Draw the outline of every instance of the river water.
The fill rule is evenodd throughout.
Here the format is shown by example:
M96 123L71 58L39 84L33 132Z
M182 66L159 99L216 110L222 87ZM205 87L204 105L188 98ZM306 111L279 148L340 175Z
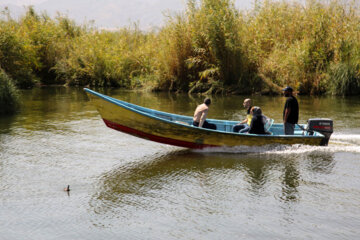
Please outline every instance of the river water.
M82 89L58 87L27 90L22 92L23 107L18 115L0 118L0 239L108 239L317 239L359 239L360 228L360 98L310 97L299 96L301 124L311 117L328 117L334 120L335 131L328 147L294 146L277 146L222 148L210 150L189 150L143 140L107 128ZM174 113L191 115L202 97L164 93L144 93L113 90L101 90L106 94L143 106ZM244 118L243 99L249 96L215 96L209 114L209 118L240 120ZM256 105L262 106L264 114L279 122L282 117L283 97L252 96ZM68 194L64 189L68 184L71 190Z

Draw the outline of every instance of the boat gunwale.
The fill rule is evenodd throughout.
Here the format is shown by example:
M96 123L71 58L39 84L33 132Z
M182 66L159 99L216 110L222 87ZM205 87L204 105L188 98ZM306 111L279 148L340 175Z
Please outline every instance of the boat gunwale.
M317 138L324 138L325 136L318 132L315 132L320 136L314 135L279 135L257 134L241 133L229 132L218 130L209 129L196 127L196 126L184 124L162 118L146 112L140 111L132 107L125 105L127 104L135 106L141 108L150 112L152 111L158 113L162 113L166 114L173 116L192 119L192 117L190 116L183 115L165 112L157 110L144 107L131 103L127 102L105 95L92 90L87 88L84 88L85 91L98 97L104 100L131 111L144 116L157 120L171 124L207 132L211 132L224 134L228 134L236 136L241 136L252 137L259 138L257 137L274 138L312 138L310 139ZM233 121L214 119L208 119L209 121L216 122L231 122L236 123L239 121Z

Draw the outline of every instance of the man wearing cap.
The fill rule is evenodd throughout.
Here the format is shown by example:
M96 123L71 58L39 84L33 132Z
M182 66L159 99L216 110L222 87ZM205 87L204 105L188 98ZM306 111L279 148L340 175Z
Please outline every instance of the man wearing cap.
M284 96L288 98L287 99L284 107L283 114L284 131L285 135L293 135L294 133L295 126L298 122L299 111L299 107L297 99L293 96L293 90L291 87L287 86L287 87L283 89L284 93Z

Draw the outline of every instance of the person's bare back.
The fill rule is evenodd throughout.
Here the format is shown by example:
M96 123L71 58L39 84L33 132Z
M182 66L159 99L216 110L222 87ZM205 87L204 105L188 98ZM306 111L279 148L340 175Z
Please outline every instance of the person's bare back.
M199 123L199 127L202 127L207 115L209 108L205 103L202 104L197 106L197 107L194 113L193 121Z
M197 106L197 107L194 113L193 122L193 126L203 128L211 129L216 130L217 128L216 124L207 122L206 120L207 114L209 110L209 107L211 103L211 99L209 98L205 98L204 103Z

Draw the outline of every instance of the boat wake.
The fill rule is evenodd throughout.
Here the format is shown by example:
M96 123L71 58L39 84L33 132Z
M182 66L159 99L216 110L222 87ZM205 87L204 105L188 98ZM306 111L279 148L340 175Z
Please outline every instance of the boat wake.
M247 146L225 147L207 148L200 150L192 150L196 152L207 153L219 153L242 154L282 154L295 155L299 154L316 152L317 153L334 153L339 152L360 153L360 134L355 135L347 134L341 134L337 135L332 136L328 146L314 146L295 144L297 145L275 145L253 146Z
M331 137L331 138L330 142L334 144L350 144L357 145L359 148L360 146L360 134L333 134Z

